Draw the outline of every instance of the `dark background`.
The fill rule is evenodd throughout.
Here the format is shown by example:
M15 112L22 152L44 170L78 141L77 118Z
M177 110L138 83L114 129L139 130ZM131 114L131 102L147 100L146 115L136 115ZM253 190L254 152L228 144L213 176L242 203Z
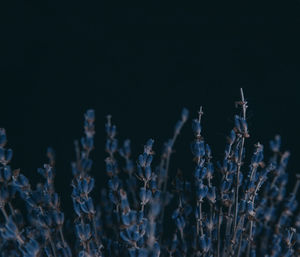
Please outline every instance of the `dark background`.
M104 124L106 114L112 114L114 123L118 126L118 137L122 140L128 137L133 140L134 158L142 151L144 142L151 137L156 141L155 150L158 154L163 142L172 135L174 125L180 114L182 107L188 107L194 118L201 104L205 113L203 119L204 135L212 147L215 159L222 159L226 136L232 127L233 116L235 112L234 103L239 97L239 88L243 87L246 98L249 102L248 119L251 135L247 147L249 153L257 140L268 147L268 141L277 133L281 134L284 147L292 151L290 167L291 180L299 169L300 140L299 109L300 64L299 37L299 1L286 1L282 2L264 1L238 6L234 3L187 6L164 6L159 2L146 5L142 2L135 6L124 6L113 2L111 7L104 1L58 1L41 1L25 5L9 1L1 8L0 87L0 127L6 127L10 146L14 151L13 167L18 168L35 182L40 180L35 170L46 162L45 153L47 146L52 146L57 152L57 190L62 193L63 201L71 202L69 194L71 174L70 163L74 159L73 140L83 136L83 114L88 107L96 109L96 148L93 154L95 162L93 173L99 184L106 176L104 168ZM192 133L188 124L179 139L172 169L179 167L191 175L191 157L189 145L192 139Z

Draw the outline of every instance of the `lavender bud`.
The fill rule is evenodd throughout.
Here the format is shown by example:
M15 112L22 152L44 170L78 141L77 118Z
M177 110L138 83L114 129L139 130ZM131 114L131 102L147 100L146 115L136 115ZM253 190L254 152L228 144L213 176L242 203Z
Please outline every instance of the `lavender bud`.
M194 157L198 157L199 158L204 156L205 154L205 150L203 141L198 142L198 141L194 142L193 142L191 146L192 148L192 153L196 156Z
M182 231L183 230L185 226L185 222L184 217L180 216L176 218L175 221L177 228Z
M146 156L145 156L142 154L140 154L138 159L138 163L141 167L145 167L146 163Z
M189 114L189 110L187 108L183 108L181 114L181 118L184 123L188 118Z
M205 148L206 152L207 159L208 157L209 159L213 156L211 156L212 152L211 154L211 149L209 145L207 143Z
M92 109L90 109L86 111L85 118L89 123L93 123L95 119L95 111Z
M5 129L1 128L0 129L0 147L2 148L6 145L7 139Z
M200 137L201 131L201 127L200 122L196 119L194 119L192 123L192 129L196 137Z
M248 201L247 204L247 211L250 216L254 217L255 216L254 205L252 201Z
M122 213L121 217L124 225L127 226L131 225L130 224L129 212L128 214L128 212L126 213Z
M208 191L208 187L206 186L201 182L198 184L197 191L197 197L199 201L200 201L204 200L202 199L206 197Z
M281 137L278 135L276 135L274 140L271 140L270 143L270 147L273 152L278 152L280 151L281 141Z
M236 138L236 134L234 130L231 130L229 138L229 143L231 146L234 142Z
M11 179L12 175L11 169L10 166L5 166L3 170L3 176L6 181L9 181Z
M241 132L241 124L240 117L237 115L235 115L234 118L235 127L237 130L237 131Z
M216 189L215 187L211 187L208 189L207 196L208 200L212 203L215 203L216 201Z

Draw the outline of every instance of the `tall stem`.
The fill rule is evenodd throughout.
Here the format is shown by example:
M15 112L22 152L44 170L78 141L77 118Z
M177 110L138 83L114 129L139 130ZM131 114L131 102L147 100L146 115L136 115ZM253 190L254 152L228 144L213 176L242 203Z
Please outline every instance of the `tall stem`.
M62 230L62 228L60 225L59 230L60 236L64 246L65 248L67 245L67 244L64 237Z
M235 197L235 206L234 217L233 232L236 228L238 212L238 208L239 192L239 185L240 181L239 180L241 167L242 165L242 158L244 145L245 137L245 133L242 134L241 145L239 151L238 163L237 172L236 182ZM240 89L241 95L241 102L243 114L243 120L246 121L246 113L247 103L244 98L243 90L242 88Z
M92 217L92 220L95 234L95 240L98 248L101 247L98 236L97 232L97 228L94 214Z
M200 201L199 206L199 223L200 231L200 235L203 236L203 232L202 219L202 201Z
M235 206L234 217L233 232L236 228L237 220L238 213L238 209L239 193L239 185L240 181L239 181L241 165L242 158L242 154L244 145L244 137L242 137L241 145L239 151L239 156L238 161L236 182L235 195Z
M220 257L220 241L221 225L221 219L223 214L222 211L222 207L221 205L218 219L218 233L217 238L218 236L217 243L217 257Z
M252 236L253 224L253 220L251 220L250 223L249 239L249 242L247 248L247 252L246 256L249 257L250 255L252 240Z

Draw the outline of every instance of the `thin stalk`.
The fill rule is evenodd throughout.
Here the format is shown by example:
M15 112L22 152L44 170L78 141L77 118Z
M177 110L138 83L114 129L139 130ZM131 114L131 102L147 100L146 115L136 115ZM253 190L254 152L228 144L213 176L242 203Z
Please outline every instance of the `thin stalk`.
M53 242L53 241L50 230L49 231L49 239L52 250L54 257L58 256L56 255L55 246Z
M59 226L59 230L60 236L64 246L65 248L67 245L67 244L64 237L62 230L62 228L63 227Z
M203 232L202 217L202 201L200 201L199 206L199 221L200 231L200 235L203 236Z
M99 247L101 243L99 242L99 238L98 237L96 223L94 215L92 217L92 221L95 234L95 239L97 246L98 247Z
M201 236L203 236L202 217L202 201L200 201L198 202L199 214L199 218L197 222L197 236L199 233L199 229L200 231ZM199 124L201 124L201 118L203 114L202 107L201 105L198 113L199 114L198 119ZM198 158L197 161L197 165L201 164L200 163L200 158ZM198 137L197 140L200 140Z
M53 240L51 234L51 229L50 231L49 227L46 227L49 234L49 239L51 247L54 257L57 257L55 249L55 244L54 246ZM42 208L43 207L38 208L40 209L42 215L45 216L44 212Z
M167 189L168 181L168 176L170 161L171 156L173 147L177 138L179 134L179 131L178 133L174 133L173 138L171 140L170 150L168 152L166 160L166 170L165 179L163 187L163 194L162 194L165 198ZM164 219L165 203L165 199L164 197L162 212L161 217L161 218L162 223ZM184 123L182 123L181 127L177 130L180 131Z
M249 242L247 248L247 252L246 256L249 257L250 255L251 248L252 242L252 232L253 226L253 222L251 219L250 224L249 238Z
M213 215L212 204L210 204L210 226L213 222ZM211 239L212 237L212 229L210 228L209 231L209 235Z
M6 221L8 221L8 216L4 207L3 205L1 208L1 210Z
M223 214L222 207L221 205L220 209L218 221L218 232L217 239L218 237L217 242L217 257L220 257L220 240L221 224L221 218Z
M232 206L231 204L228 208L228 211L226 219L226 225L225 236L224 241L223 252L222 256L225 256L225 251L227 251L229 242L231 226L232 221L230 220L233 219L229 216L231 216L231 212Z
M243 237L243 234L241 234L241 238L240 238L238 247L237 252L237 257L241 256L240 255L241 246Z
M251 247L253 239L252 240L253 221L251 218L250 223L249 240L249 242L247 248L247 252L246 256L249 257L250 255ZM261 178L258 182L254 192L252 196L252 203L254 206L254 203L255 197L260 186L262 182L262 180Z
M235 192L235 204L234 219L233 230L237 229L236 228L238 212L238 208L239 192L239 183L240 183L239 179L240 175L240 171L242 164L242 157L244 145L245 138L245 134L243 132L241 144L239 151L239 156L237 166L238 164L237 171L236 187ZM245 122L246 118L246 113L247 103L244 98L243 90L241 87L240 91L241 95L241 100L243 115L243 119Z
M236 182L235 195L235 202L234 219L233 230L237 229L236 228L238 212L238 208L239 194L239 185L240 181L239 181L241 165L242 156L244 144L244 137L242 137L241 145L239 151L239 156L238 161Z
M239 220L237 225L233 231L233 233L232 244L230 246L230 250L231 252L232 245L235 244L236 242L236 235L239 228L240 230L240 228L244 222L245 216L245 214L242 214ZM256 172L257 168L256 166L252 166L250 176L250 181L252 181L252 179ZM245 194L244 200L247 201L249 197L249 193L247 190ZM238 243L240 244L240 242ZM240 247L240 245L238 246Z
M300 174L295 175L297 176L297 180L295 185L293 189L293 193L296 197L300 184Z

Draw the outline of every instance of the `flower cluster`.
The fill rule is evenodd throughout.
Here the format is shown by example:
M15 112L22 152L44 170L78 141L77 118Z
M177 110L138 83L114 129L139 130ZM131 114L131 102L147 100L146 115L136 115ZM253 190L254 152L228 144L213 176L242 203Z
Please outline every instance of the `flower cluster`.
M84 116L84 135L80 141L75 141L76 160L71 164L73 177L71 182L72 192L71 196L74 212L73 217L68 217L63 213L59 196L56 192L54 184L56 170L54 149L47 149L48 162L38 169L42 182L33 187L19 169L12 169L10 165L13 152L7 146L6 130L0 128L0 256L21 256L32 257L45 256L63 257L78 256L82 257L123 256L133 257L186 256L223 257L256 256L281 257L300 256L300 217L297 199L300 182L300 173L296 177L293 190L287 190L288 177L287 168L290 152L281 150L281 139L278 135L270 142L271 158L264 159L264 146L260 143L255 144L253 154L247 158L246 151L247 140L250 136L247 121L247 103L241 88L241 99L235 103L238 111L234 118L233 127L228 136L223 159L218 161L214 160L211 148L203 136L202 126L203 108L201 107L196 118L192 120L192 131L195 139L191 142L194 168L190 171L192 182L180 171L174 172L170 163L176 140L188 119L189 113L187 109L183 109L181 117L175 126L172 137L165 142L160 155L156 155L154 139L148 139L137 158L132 157L131 142L128 138L120 145L117 136L117 128L112 123L112 117L107 115L105 150L107 154L105 161L107 186L101 191L100 200L92 197L95 181L92 175L93 162L90 153L94 150L95 120L95 110L88 110Z

